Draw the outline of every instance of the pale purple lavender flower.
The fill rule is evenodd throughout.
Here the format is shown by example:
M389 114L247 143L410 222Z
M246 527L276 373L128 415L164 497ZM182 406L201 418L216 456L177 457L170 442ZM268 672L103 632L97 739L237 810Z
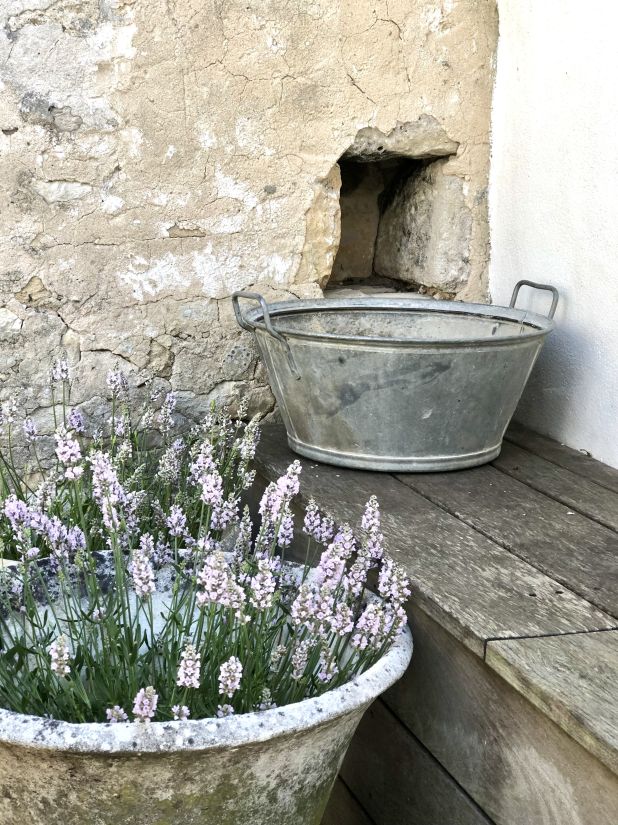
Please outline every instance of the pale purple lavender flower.
M281 662L287 651L286 645L279 644L271 653L270 660L270 670L275 673L279 668Z
M203 607L209 602L219 604L235 611L238 618L242 617L242 611L246 597L244 591L235 578L229 564L220 550L211 553L206 557L203 567L197 576L197 583L202 589L197 595L197 603Z
M338 674L339 670L337 663L336 658L332 656L328 648L323 648L320 655L319 665L318 678L322 683L329 683Z
M291 660L293 669L292 672L292 679L298 681L302 679L308 662L309 653L311 646L309 641L305 640L297 644Z
M50 666L51 670L59 676L67 676L71 669L69 664L70 658L66 637L62 634L49 646L49 651L51 663Z
M124 505L127 501L127 496L118 478L109 456L101 451L97 451L89 459L92 465L92 485L93 495L102 513L103 521L108 530L117 531L120 525L121 516L117 505Z
M69 428L77 433L84 433L85 429L85 424L84 419L82 414L79 410L74 408L70 412L68 418L68 422Z
M313 498L311 498L306 508L303 527L303 531L311 537L315 538L321 526L321 515L317 504Z
M117 363L113 369L108 372L107 377L107 385L111 392L113 399L126 400L128 396L129 387L126 375L122 372Z
M185 705L177 705L172 706L172 710L173 716L175 721L185 721L189 719L190 712L189 708Z
M376 496L371 496L366 504L361 523L362 529L368 532L372 532L380 529L380 519L379 504Z
M144 411L140 422L141 428L144 431L153 427L155 411L149 408Z
M181 537L186 533L187 525L187 520L182 508L178 505L171 505L169 514L166 519L166 524L169 530L170 535L174 537Z
M338 549L338 554L345 559L349 559L356 549L356 541L352 529L349 524L343 524L338 530L333 540L333 544L337 545Z
M334 532L334 520L329 516L321 513L314 499L310 499L305 514L303 531L320 543L327 543L332 539Z
M158 700L158 695L152 685L139 690L134 701L133 714L136 721L145 722L149 722L154 716L156 711Z
M335 598L334 592L329 583L320 587L315 596L314 616L321 628L331 620L334 608Z
M59 427L55 433L56 447L55 451L58 459L65 467L74 467L82 461L82 456L80 446L78 442L70 437L64 427Z
M246 426L239 444L239 451L242 461L247 462L251 461L255 456L256 449L259 438L258 418L253 418Z
M259 508L260 515L265 519L272 521L273 523L277 522L284 506L298 493L300 483L299 478L301 470L301 466L299 461L294 461L288 468L285 474L276 481L268 485L265 492L262 497Z
M362 651L369 647L377 651L385 639L393 624L393 615L386 609L384 605L376 602L370 602L357 621L354 634L351 639L351 645L355 648Z
M285 505L281 518L277 538L278 547L284 548L290 546L294 533L294 520L292 514L287 505Z
M140 543L138 547L134 549L131 561L131 572L135 593L142 599L148 598L156 590L154 573L154 569L151 560L154 550L154 542L151 534L144 534L140 539Z
M224 502L223 487L223 481L220 474L216 469L204 476L202 482L202 489L200 498L203 503L213 508L220 508Z
M257 704L256 709L258 711L264 711L276 708L277 704L273 701L271 691L267 687L263 689L260 699L260 702Z
M297 596L292 604L290 613L293 624L297 626L304 625L312 626L315 622L315 595L313 590L309 584L305 582L300 587Z
M200 446L199 451L191 464L190 469L189 482L198 486L203 485L207 476L216 470L216 466L213 457L213 445L208 441L203 441Z
M37 428L32 418L28 417L24 421L22 426L23 428L24 435L28 441L33 441L37 435Z
M127 416L121 416L110 419L110 423L114 423L113 424L114 435L118 437L124 437L128 432L130 428L130 422Z
M29 527L30 511L26 503L19 499L15 494L11 494L5 500L3 509L5 515L11 523L12 528L26 523Z
M333 588L337 587L342 580L346 569L346 562L349 558L354 547L354 539L349 527L345 526L337 533L334 539L322 553L315 574L315 579L318 584L328 584Z
M384 538L381 532L381 523L378 499L372 495L366 505L361 525L366 534L365 541L365 547L367 552L373 561L378 561L382 559L384 552L383 544Z
M329 620L330 627L333 632L340 636L344 636L351 632L354 626L353 621L353 612L349 605L343 601L338 601L333 608Z
M174 554L172 549L169 543L158 538L151 560L155 568L160 568L172 561Z
M158 422L161 433L165 435L170 432L174 425L173 415L177 402L177 393L172 391L172 392L167 393L158 414Z
M237 535L234 548L234 557L237 562L241 562L247 556L251 549L252 537L252 531L253 527L248 508L245 506L242 517L239 523Z
M132 447L129 441L126 440L121 442L116 452L115 460L120 464L127 463L132 457Z
M371 558L368 553L363 551L358 554L354 562L350 568L346 576L346 582L352 594L357 597L360 596L366 586L368 573L372 566Z
M182 439L178 438L165 450L160 459L157 471L157 476L168 483L172 483L178 480L181 467L181 458L184 447L184 443Z
M53 362L50 377L52 382L59 382L68 381L70 377L69 365L66 356Z
M200 675L201 663L200 656L193 644L187 643L182 651L180 664L178 670L176 684L180 687L199 689L200 685Z
M385 558L378 575L378 591L383 598L391 601L396 606L403 605L410 595L409 581L403 569L390 558Z
M226 703L218 706L216 714L218 718L222 718L234 715L234 709L232 705Z
M238 519L238 499L231 494L218 506L213 506L211 517L211 526L213 530L223 530Z
M106 710L106 715L108 723L114 724L127 721L128 720L128 716L122 707L116 705Z
M258 609L268 609L272 606L276 587L276 580L273 571L274 565L269 557L263 557L258 560L258 571L250 580L250 601L252 605Z
M48 509L55 498L57 493L57 488L55 482L51 479L44 479L40 484L35 493L35 509L44 511Z
M248 465L254 458L259 437L259 431L256 418L252 420L245 428L242 438L239 444L239 451L241 463L238 469L241 483L244 489L248 488L252 482L255 472L249 469Z
M231 656L228 660L221 665L219 675L219 693L231 699L240 686L243 670L242 664L237 657Z

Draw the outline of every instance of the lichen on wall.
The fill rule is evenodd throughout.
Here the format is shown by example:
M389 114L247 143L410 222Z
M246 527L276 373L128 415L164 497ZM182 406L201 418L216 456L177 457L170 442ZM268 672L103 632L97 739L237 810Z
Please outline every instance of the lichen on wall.
M468 220L468 272L460 297L483 297L486 289L487 243L486 197L489 116L497 17L492 0L49 0L0 0L0 354L0 399L14 392L29 411L50 403L44 389L49 359L66 352L75 372L75 401L93 406L105 371L119 360L137 386L152 377L179 392L179 408L192 418L200 415L214 398L232 400L245 393L252 411L266 411L274 404L251 338L235 325L228 297L238 288L255 288L272 298L319 296L330 275L340 239L339 179L336 162L367 129L396 137L426 122L454 151L443 164L443 174L458 179Z

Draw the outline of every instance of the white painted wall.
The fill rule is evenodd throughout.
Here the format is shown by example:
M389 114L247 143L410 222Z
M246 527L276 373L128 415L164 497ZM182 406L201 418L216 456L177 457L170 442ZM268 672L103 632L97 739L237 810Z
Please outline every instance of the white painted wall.
M612 0L499 0L500 32L493 118L492 161L490 180L490 221L492 241L490 289L493 303L508 302L514 282L524 277L558 286L562 297L556 317L558 327L545 346L516 415L518 420L573 447L586 450L599 459L618 468L618 45L618 5ZM544 299L534 299L522 290L521 298L532 308L541 309Z

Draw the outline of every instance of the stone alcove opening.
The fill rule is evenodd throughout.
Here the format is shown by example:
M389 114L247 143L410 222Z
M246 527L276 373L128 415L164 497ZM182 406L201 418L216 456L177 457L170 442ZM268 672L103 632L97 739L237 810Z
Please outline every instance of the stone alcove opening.
M326 290L346 288L362 291L410 291L451 299L469 278L469 247L472 218L464 200L463 183L460 178L444 173L448 157L457 151L458 144L450 140L432 118L425 118L414 124L407 124L386 135L374 129L362 129L353 144L338 161L341 182L340 197L341 237Z

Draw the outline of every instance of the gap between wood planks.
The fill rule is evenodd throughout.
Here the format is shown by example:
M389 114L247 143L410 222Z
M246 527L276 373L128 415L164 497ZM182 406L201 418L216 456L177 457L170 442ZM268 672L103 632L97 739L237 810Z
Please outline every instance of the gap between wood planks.
M534 639L553 638L559 638L567 636L574 636L585 635L618 631L618 624L613 627L593 629L586 629L582 630L540 634L516 636L498 636L485 639L484 646L483 660L486 660L487 654L487 644L494 642L498 642L521 641Z

